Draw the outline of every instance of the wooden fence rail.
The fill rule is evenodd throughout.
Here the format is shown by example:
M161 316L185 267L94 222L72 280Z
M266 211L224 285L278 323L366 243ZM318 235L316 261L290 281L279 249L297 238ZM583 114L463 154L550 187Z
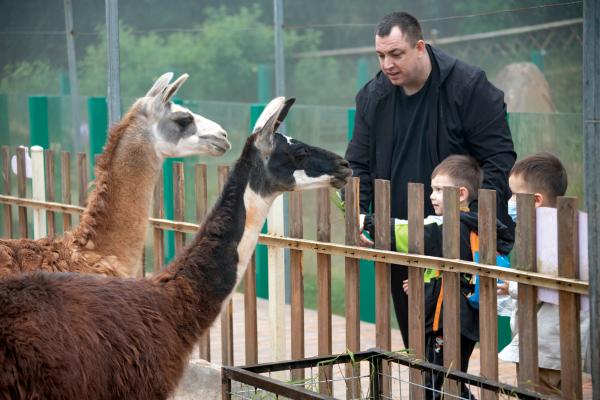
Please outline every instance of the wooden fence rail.
M304 239L302 197L298 192L290 196L290 237L262 233L258 242L272 247L290 249L291 271L291 353L293 358L305 357L304 294L303 254L314 251L317 256L318 355L332 354L331 256L343 256L345 268L346 346L352 352L361 350L360 336L359 259L376 261L376 345L391 351L390 326L390 264L409 266L409 338L412 355L422 359L425 353L423 272L426 267L443 271L444 311L444 360L446 367L460 368L460 304L459 273L479 274L481 284L480 307L481 375L490 380L498 380L496 300L496 279L519 282L519 320L520 352L519 385L529 388L538 383L537 360L537 287L560 289L561 350L563 391L573 398L581 398L581 362L579 336L579 319L580 295L588 293L589 283L578 279L577 202L571 198L560 198L558 204L560 277L550 276L536 272L535 212L532 195L518 195L517 209L519 217L516 235L514 268L496 267L495 191L480 190L479 227L481 264L460 260L459 241L460 224L457 188L444 188L443 258L424 256L423 221L424 188L421 184L409 184L408 254L389 251L390 233L389 182L376 180L375 249L359 247L359 178L351 178L345 190L346 224L345 244L331 243L331 210L328 189L319 189L317 196L317 241ZM70 154L61 152L60 179L61 202L57 203L54 152L45 151L46 200L28 199L24 149L17 149L17 196L13 196L10 163L11 151L5 146L0 152L2 159L2 192L0 202L3 206L3 233L6 238L14 237L13 210L17 209L19 237L28 237L28 209L47 210L48 234L58 234L57 213L62 214L63 230L71 228L71 216L82 212L88 189L86 154L77 154L78 206L71 205ZM154 206L151 219L153 270L158 271L164 263L164 230L174 230L178 252L185 244L185 234L197 232L198 224L185 222L185 181L183 163L174 163L173 183L174 199L175 221L165 220L162 178L158 182L154 194ZM253 261L248 268L244 282L245 362L250 364L258 362L257 310L255 266ZM194 168L195 218L199 224L206 215L208 205L207 166L198 163ZM231 302L225 306L221 318L221 359L223 364L233 365L233 309ZM353 392L360 392L359 365L348 365L345 373ZM211 359L210 335L204 335L199 344L200 357ZM218 186L222 189L228 173L228 167L218 167ZM411 385L411 398L423 398L424 394L417 385ZM322 379L318 389L323 393L331 393L331 384ZM423 383L423 376L416 370L410 373L412 382ZM319 367L319 376L332 376L331 366ZM459 386L450 384L445 390L458 394ZM298 370L291 379L303 379L303 370ZM483 391L482 399L493 398L493 394Z

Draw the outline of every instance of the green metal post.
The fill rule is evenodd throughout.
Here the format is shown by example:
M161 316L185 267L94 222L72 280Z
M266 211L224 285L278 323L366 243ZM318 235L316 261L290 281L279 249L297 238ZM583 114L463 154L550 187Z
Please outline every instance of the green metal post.
M30 140L29 142L30 146L38 145L45 149L49 149L48 126L48 98L45 96L29 96L29 111L30 133Z
M167 158L163 164L163 186L164 190L163 197L165 218L172 221L174 218L174 203L173 180L173 171L174 163L179 162L184 162L184 158ZM165 237L165 247L164 256L165 256L164 265L168 264L175 255L175 232L167 229ZM172 102L181 106L183 102L179 97L173 97Z
M258 102L261 104L265 104L269 102L272 97L272 89L273 73L273 69L271 65L263 64L258 64L257 70Z
M360 260L360 318L362 321L375 322L375 269L373 261ZM349 141L352 137L354 124L355 109L351 107L348 111L348 130L347 134Z
M108 127L108 105L105 97L90 97L88 100L88 114L89 136L89 151L90 177L94 178L95 155L101 153L107 137Z
M8 105L8 96L5 94L0 94L0 145L6 145L11 146L10 139L10 133Z
M48 124L49 142L52 148L52 144L62 144L60 140L63 138L62 131L62 123L61 100L62 98L58 96L48 96Z
M266 246L259 244L256 248L255 255L256 253L256 289L257 297L268 299L268 251ZM252 131L254 125L265 107L265 104L254 104L250 106L250 125L249 130ZM261 232L266 233L268 229L266 221Z

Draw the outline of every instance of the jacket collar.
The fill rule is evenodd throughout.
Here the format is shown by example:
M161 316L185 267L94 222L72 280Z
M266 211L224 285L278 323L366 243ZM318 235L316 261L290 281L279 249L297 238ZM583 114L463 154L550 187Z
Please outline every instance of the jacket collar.
M446 53L439 49L426 44L426 47L432 63L432 68L438 68L440 77L438 85L441 86L447 78L457 62L456 58ZM390 94L393 90L395 86L391 83L385 74L381 71L379 71L375 78L374 92L378 94L380 97L384 97Z

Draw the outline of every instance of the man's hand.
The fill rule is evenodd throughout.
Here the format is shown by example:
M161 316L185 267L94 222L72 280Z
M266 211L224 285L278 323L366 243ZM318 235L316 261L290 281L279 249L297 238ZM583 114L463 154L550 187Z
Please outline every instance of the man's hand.
M372 219L371 215L360 214L359 221L361 232L359 238L359 245L363 247L374 247L374 242L367 237L363 232L364 231L370 232L368 228L369 224L372 226Z
M408 281L409 283L408 279L407 279L403 281L403 288L404 292L408 295Z

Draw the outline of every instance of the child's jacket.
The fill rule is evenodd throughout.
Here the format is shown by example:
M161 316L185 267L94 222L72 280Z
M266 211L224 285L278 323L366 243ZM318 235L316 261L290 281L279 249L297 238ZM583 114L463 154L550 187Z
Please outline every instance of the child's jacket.
M427 334L443 330L442 283L440 271L427 269L424 274L425 282L425 329ZM479 341L479 311L469 303L468 298L474 292L474 284L470 274L461 274L460 286L461 290L461 334L474 341ZM428 216L424 222L424 255L443 257L443 217L435 216ZM474 261L470 241L471 232L478 233L478 216L476 212L460 212L460 259L467 261ZM401 252L408 252L408 222L404 220L392 219L392 249ZM497 252L501 254L508 254L512 249L514 237L511 231L497 220ZM370 215L365 220L365 229L374 232L373 219Z

